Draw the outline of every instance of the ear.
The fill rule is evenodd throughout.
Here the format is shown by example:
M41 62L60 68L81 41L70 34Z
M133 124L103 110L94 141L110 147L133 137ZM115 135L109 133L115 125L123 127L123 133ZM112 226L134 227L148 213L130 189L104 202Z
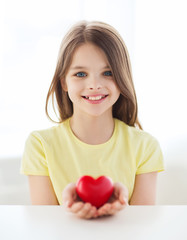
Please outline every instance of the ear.
M65 78L62 78L60 81L62 89L66 92L68 91L67 88L67 87L66 83Z

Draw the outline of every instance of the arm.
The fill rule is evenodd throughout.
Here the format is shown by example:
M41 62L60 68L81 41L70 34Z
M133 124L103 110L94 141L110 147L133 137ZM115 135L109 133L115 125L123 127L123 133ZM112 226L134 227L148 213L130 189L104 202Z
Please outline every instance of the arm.
M30 193L31 199L31 203L34 205L59 205L57 198L52 185L50 178L47 176L35 176L32 175L28 176L29 182Z
M135 182L134 190L132 196L130 200L130 205L155 205L156 197L156 188L157 172L150 172L152 173L148 173L136 175Z

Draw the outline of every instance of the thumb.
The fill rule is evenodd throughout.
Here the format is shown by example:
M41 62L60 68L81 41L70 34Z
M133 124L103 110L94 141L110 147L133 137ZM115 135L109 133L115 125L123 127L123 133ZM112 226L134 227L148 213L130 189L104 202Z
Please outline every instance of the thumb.
M122 194L120 194L119 199L120 203L124 205L128 205L128 197L126 195Z
M76 197L76 188L74 183L71 183L67 185L63 191L62 196L63 202L66 207L71 207Z
M121 204L129 205L128 204L128 191L127 186L126 188L123 184L119 183L116 183L117 190L118 194L118 198Z

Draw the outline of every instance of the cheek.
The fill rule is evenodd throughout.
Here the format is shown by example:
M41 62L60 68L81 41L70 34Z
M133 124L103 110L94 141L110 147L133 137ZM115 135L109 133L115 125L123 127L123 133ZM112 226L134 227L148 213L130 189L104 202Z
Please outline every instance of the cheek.
M62 90L66 92L67 92L67 88L66 81L65 79L61 79L60 83L61 85Z
M120 91L116 83L115 82L111 82L111 88L114 94L119 97L120 93Z
M68 79L70 78L66 78L65 82L66 84L65 83L66 87L66 91L70 94L72 92L74 92L74 87L75 89L74 85L75 86L74 82L70 79L72 78Z
M117 101L120 95L120 91L118 90L116 90L116 95L115 93L116 98L115 96L115 103Z
M73 102L78 99L77 98L80 94L81 96L81 90L79 85L75 84L67 84L67 90L70 100Z
M71 85L69 85L68 88L68 92L72 94L78 94L81 89L79 85L73 84Z

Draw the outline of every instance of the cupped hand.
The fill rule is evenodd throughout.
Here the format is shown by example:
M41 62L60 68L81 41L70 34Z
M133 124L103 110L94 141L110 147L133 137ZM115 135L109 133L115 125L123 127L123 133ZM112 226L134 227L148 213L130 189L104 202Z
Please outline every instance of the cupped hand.
M76 189L76 185L73 183L71 183L67 185L63 192L63 201L67 209L71 212L77 215L78 217L88 219L95 218L98 216L97 212L97 208L89 203L85 203L81 201L81 200L77 194Z
M114 190L112 195L107 203L106 203L97 210L97 216L112 215L113 215L119 211L123 209L127 206L129 205L128 202L128 190L123 184L119 183L114 183Z
M102 216L113 215L124 208L126 206L128 206L128 190L123 184L119 183L114 183L114 190L112 195L107 203L106 203L98 209L94 206L93 206L89 203L85 203L81 200L77 194L76 189L76 185L73 183L69 183L66 187L63 192L63 201L67 209L71 212L77 215L78 217L88 219L100 217Z

